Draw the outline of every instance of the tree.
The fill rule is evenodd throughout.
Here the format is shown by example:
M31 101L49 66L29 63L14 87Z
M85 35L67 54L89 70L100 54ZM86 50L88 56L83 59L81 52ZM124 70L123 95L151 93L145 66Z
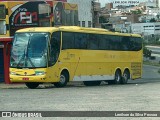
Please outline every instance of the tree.
M143 49L143 53L144 57L146 57L150 58L151 56L152 51L145 47Z
M151 18L150 21L151 22L156 22L155 18Z
M131 13L134 14L141 14L143 12L139 9L135 10L132 10Z

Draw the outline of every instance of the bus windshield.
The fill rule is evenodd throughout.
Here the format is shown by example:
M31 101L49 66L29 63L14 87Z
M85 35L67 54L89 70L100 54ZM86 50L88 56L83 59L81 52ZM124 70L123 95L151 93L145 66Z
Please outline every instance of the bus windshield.
M17 33L15 35L12 47L11 53L11 57L10 66L16 68L39 68L46 67L47 65L47 50L48 46L49 34L47 33Z

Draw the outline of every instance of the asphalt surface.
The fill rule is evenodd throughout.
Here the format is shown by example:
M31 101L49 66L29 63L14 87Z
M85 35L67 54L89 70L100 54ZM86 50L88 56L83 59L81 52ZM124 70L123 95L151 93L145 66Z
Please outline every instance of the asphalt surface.
M159 103L160 97L159 91L160 85L160 75L158 72L159 67L147 66L145 65L143 69L143 78L141 79L132 81L130 80L128 84L124 85L108 85L107 83L103 83L99 86L87 87L82 84L82 82L72 82L68 84L65 88L56 88L50 84L46 84L42 85L37 89L29 89L23 84L6 85L1 83L0 86L0 110L5 111L160 111L160 101ZM152 120L153 118L136 118L136 119ZM124 120L124 118L107 118L108 119L119 119ZM129 118L125 118L125 120L131 120L135 118ZM78 118L81 119L89 119L87 118ZM69 117L64 119L70 119ZM158 118L154 118L154 119L158 120ZM92 119L97 119L96 117Z

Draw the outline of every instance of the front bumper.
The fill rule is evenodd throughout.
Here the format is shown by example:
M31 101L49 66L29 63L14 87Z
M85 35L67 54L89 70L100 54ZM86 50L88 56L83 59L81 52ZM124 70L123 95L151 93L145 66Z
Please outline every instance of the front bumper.
M46 79L46 75L30 76L22 76L14 75L10 75L10 81L13 82L20 82L24 83L25 82L47 82Z

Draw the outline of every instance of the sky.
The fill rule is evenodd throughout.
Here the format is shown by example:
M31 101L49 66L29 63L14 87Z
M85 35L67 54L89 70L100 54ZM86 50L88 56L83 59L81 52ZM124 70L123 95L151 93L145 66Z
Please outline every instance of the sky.
M101 2L101 7L104 7L105 5L105 3L109 3L110 0L99 0L100 4Z

